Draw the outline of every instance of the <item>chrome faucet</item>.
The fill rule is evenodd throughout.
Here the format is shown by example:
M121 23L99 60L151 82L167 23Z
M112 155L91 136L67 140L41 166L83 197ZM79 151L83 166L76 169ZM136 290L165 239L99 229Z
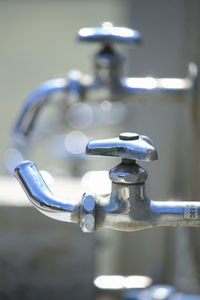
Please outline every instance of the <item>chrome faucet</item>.
M148 228L162 226L200 226L200 202L168 201L155 201L148 198L145 193L145 182L147 178L147 172L135 162L138 161L153 161L158 159L158 154L150 138L130 132L120 134L119 137L109 139L99 140L89 142L86 148L87 155L106 156L114 156L122 159L121 163L110 170L109 175L112 185L111 193L107 195L84 194L81 202L75 203L59 199L52 194L48 188L33 162L26 161L18 165L15 170L15 175L32 203L40 212L52 218L63 221L79 223L84 232L92 232L100 228L110 228L122 231L133 231Z
M39 114L46 105L56 97L58 93L62 103L64 103L64 110L68 110L73 104L80 102L89 101L92 103L104 100L108 100L113 102L121 100L129 95L141 93L182 93L194 91L198 75L198 71L197 67L194 63L190 63L188 69L188 76L185 78L156 78L148 77L144 78L132 77L128 78L123 76L123 67L124 57L115 50L114 43L128 43L139 44L141 41L141 36L138 31L123 27L117 27L109 22L104 22L101 27L87 28L82 28L78 34L78 39L83 42L99 42L101 45L101 49L94 57L94 76L83 75L78 71L71 71L67 78L60 78L47 81L42 84L29 96L22 109L13 128L13 148L18 149L25 157L32 144L30 141L30 137Z

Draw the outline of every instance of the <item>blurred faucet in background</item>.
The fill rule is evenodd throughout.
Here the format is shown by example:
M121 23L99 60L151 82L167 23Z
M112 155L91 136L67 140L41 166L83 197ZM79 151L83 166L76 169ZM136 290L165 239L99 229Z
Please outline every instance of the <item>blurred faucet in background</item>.
M100 42L101 48L94 57L94 76L84 75L79 71L71 71L66 79L62 78L50 80L42 84L29 96L22 109L18 117L12 133L13 139L11 147L8 151L6 157L5 162L7 170L11 173L16 165L21 161L27 158L36 143L45 139L51 135L46 151L47 158L50 151L57 158L71 157L70 175L75 176L83 175L87 168L84 162L86 158L84 151L86 145L93 135L97 135L97 129L100 128L105 131L104 137L122 129L127 118L127 109L126 102L136 99L130 95L143 94L145 99L145 94L170 93L184 93L191 92L195 94L196 81L198 77L198 71L197 66L193 63L189 64L187 77L182 79L178 78L129 77L129 78L123 76L123 67L124 57L115 50L114 43L135 44L140 44L141 40L141 36L138 31L123 27L118 27L109 22L104 22L101 27L87 28L82 28L78 34L78 40L85 42ZM45 108L51 111L45 114ZM55 105L51 109L51 103ZM78 162L81 158L82 163Z

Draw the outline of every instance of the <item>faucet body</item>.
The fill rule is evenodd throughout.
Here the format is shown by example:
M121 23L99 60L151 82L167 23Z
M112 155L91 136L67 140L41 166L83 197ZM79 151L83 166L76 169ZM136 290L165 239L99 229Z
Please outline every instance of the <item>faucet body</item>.
M135 170L139 169L141 173L141 167L134 163L128 161L129 172L127 172L127 162L117 166L123 171L125 170L125 176L133 176L132 182L124 183L121 182L121 177L119 182L115 179L112 183L112 191L109 197L109 204L103 206L97 207L97 228L106 227L123 231L134 231L153 227L166 226L200 226L200 220L198 211L200 210L200 203L196 202L172 201L155 201L148 198L145 192L145 181L138 182ZM102 201L102 197L99 202L97 196L97 203Z
M93 141L88 144L86 148L86 153L90 155L114 156L122 158L122 162L118 165L110 170L109 175L112 185L112 192L108 195L100 195L84 194L82 199L79 203L75 203L57 198L51 193L38 171L33 162L22 162L15 170L15 175L21 184L30 200L38 210L48 216L61 221L80 223L81 227L84 232L92 232L99 228L109 228L124 231L132 231L161 226L200 226L200 218L199 214L200 208L200 202L174 201L155 201L148 198L145 193L145 182L147 178L147 172L140 166L136 162L136 160L149 161L157 160L158 157L157 152L151 141L148 137L132 133L123 133L117 138Z

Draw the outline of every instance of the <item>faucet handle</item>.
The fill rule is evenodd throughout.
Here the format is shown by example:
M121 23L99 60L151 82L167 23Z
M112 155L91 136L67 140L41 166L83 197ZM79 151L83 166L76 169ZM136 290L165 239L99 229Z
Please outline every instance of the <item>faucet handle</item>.
M119 137L108 139L98 140L89 142L86 147L86 154L92 155L103 156L111 156L120 157L126 159L149 161L157 160L158 156L157 152L155 148L152 144L152 141L148 137L137 134L137 133L126 132L120 134Z
M110 44L111 42L132 43L137 43L141 42L141 34L137 31L129 28L123 27L114 26L111 22L103 22L101 26L97 27L85 28L80 29L78 33L78 38L80 41L95 42L101 42L104 44Z

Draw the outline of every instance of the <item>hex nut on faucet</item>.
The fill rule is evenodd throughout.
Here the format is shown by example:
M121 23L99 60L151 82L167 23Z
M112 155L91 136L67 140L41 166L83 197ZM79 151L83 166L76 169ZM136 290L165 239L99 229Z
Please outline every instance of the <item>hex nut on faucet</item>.
M91 194L86 194L86 193L83 195L82 202L80 217L80 225L84 233L85 232L94 232L95 230L95 196Z

